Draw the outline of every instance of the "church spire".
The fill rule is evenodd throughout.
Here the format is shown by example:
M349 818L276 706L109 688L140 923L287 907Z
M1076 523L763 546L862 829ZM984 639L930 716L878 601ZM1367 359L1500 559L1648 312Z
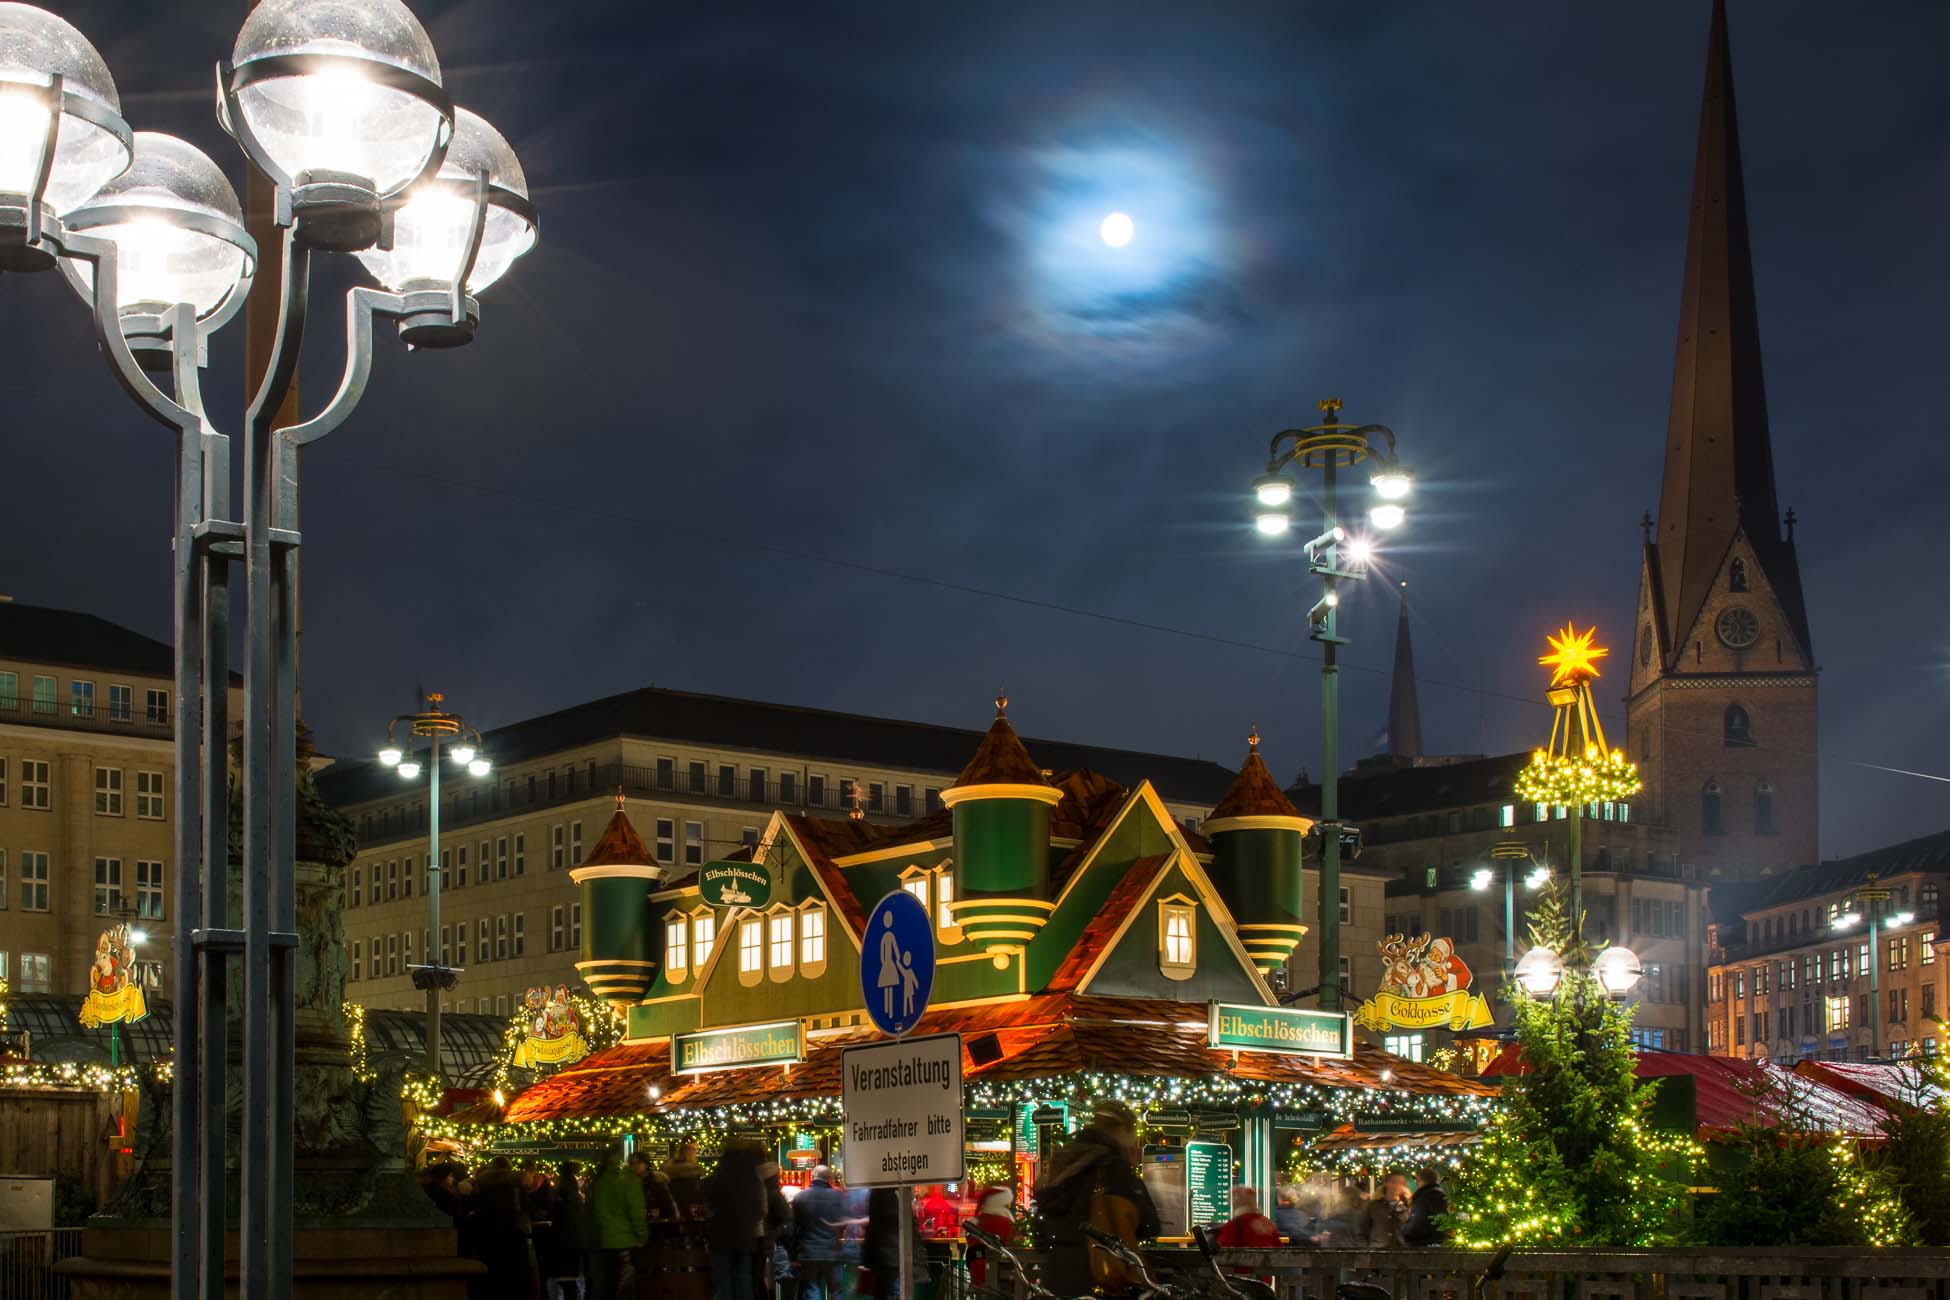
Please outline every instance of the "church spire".
M1406 581L1401 583L1398 625L1387 725L1387 751L1392 757L1413 758L1422 756L1422 739L1406 598Z
M1807 633L1798 575L1790 546L1781 536L1770 441L1724 0L1714 0L1703 93L1656 543L1663 620L1672 654L1683 644L1709 594L1737 530L1744 530L1806 649Z

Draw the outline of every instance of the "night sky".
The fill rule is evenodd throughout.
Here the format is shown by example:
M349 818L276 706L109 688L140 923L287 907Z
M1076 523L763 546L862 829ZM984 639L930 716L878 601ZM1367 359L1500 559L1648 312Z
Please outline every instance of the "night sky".
M1312 421L1319 396L1395 429L1421 489L1385 568L1409 581L1428 750L1495 753L1537 745L1549 732L1537 659L1546 629L1573 618L1620 648L1598 689L1618 741L1643 510L1656 506L1709 5L1323 4L638 5L419 3L453 92L514 142L543 212L541 246L488 294L472 348L408 356L384 333L370 394L350 425L305 455L304 696L323 748L362 756L422 684L485 726L647 684L980 727L1000 685L1024 733L1238 761L1253 723L1283 778L1318 763L1318 686L1302 618L1317 593L1294 552L1252 533L1245 491L1275 430ZM1822 852L1848 853L1950 825L1940 734L1950 696L1940 375L1950 318L1948 7L1734 2L1731 33L1781 503L1794 508L1822 687ZM94 355L80 303L55 275L0 281L0 374L10 491L0 593L93 611L166 638L169 438L134 411ZM186 134L241 180L243 160L212 120L210 65L230 48L243 3L54 3L99 46L136 127ZM1348 601L1344 752L1378 746L1396 612L1392 584L1375 580ZM343 268L323 277L306 354L309 406L337 384ZM220 336L207 386L220 423L238 431L241 329ZM1136 240L1112 251L1095 232L1112 209L1135 218Z

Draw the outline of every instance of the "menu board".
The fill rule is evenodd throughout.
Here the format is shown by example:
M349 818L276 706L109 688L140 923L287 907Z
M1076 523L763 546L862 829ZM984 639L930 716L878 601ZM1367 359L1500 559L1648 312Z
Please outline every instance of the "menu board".
M1185 1201L1188 1225L1222 1224L1231 1218L1231 1193L1233 1182L1233 1152L1229 1144L1194 1140L1185 1143Z

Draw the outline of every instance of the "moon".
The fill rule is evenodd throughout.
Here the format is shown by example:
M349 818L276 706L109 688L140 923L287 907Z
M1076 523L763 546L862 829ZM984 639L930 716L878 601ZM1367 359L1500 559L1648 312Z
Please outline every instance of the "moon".
M1103 219L1100 228L1100 234L1105 243L1112 247L1123 247L1131 241L1135 233L1135 227L1131 217L1122 212L1112 212Z

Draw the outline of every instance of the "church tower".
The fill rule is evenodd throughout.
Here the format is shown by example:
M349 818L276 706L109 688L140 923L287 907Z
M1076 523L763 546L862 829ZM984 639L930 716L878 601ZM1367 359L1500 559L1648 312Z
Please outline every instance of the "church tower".
M1641 766L1647 815L1676 829L1681 859L1739 881L1817 860L1816 670L1794 546L1794 515L1778 515L1724 3L1716 0L1712 15L1658 518L1646 518L1628 709L1628 752Z

